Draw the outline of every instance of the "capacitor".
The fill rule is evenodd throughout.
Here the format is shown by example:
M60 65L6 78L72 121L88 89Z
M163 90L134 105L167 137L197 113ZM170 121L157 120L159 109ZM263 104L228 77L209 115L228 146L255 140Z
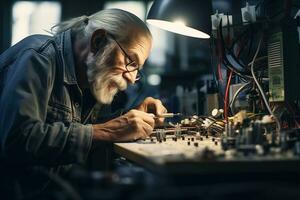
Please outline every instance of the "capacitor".
M214 118L218 118L219 117L223 114L224 110L222 109L215 109L217 108L213 109L211 113Z

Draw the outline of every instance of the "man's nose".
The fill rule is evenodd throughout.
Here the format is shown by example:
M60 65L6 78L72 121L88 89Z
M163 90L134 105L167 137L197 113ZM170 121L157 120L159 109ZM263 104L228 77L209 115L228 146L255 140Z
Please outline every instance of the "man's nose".
M137 74L137 71L134 71L130 72L125 72L123 75L123 77L129 82L127 83L134 84L135 83Z

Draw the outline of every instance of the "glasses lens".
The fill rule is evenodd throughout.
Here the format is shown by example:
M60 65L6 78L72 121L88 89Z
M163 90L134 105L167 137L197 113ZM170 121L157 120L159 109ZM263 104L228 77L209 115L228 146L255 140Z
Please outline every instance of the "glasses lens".
M125 67L128 73L129 71L129 73L132 72L137 71L136 77L135 81L138 81L141 77L141 72L140 74L138 63L137 65L135 61L133 61L129 62L129 63L125 65ZM112 37L114 41L115 41L126 57L130 60L131 60L131 59L126 52L122 47L117 41L114 37L113 35Z
M139 68L137 64L136 65L135 61L132 61L126 65L126 68L128 72L132 72L138 70Z
M129 63L125 66L128 73L134 72L137 71L135 81L138 81L141 77L141 76L138 65L136 65L134 61L133 61Z

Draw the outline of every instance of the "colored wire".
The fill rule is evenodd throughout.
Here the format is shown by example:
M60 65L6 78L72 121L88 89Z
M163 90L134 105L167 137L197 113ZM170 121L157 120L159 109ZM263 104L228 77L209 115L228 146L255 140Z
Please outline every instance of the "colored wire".
M240 93L242 91L248 86L252 83L250 82L247 83L239 88L235 93L230 103L229 104L230 107L233 112L233 115L235 113L233 107L234 109L234 105L235 101Z
M224 55L226 51L232 52L227 48L226 48L222 31L222 20L221 18L220 23L218 30L218 33L220 37L220 41L222 53L222 58L224 66L228 69L232 71L239 76L243 78L253 79L252 78L252 77L241 73L244 73L240 71L233 66L231 64L228 60ZM239 63L238 59L236 59L235 55L234 55L231 53L232 58L238 63Z
M251 64L251 73L256 84L262 97L265 104L269 113L273 116L277 126L277 132L279 136L279 131L281 130L281 126L279 121L272 111L262 88L256 77L255 73L254 72L254 65L255 61L260 49L263 38L263 33L260 39L258 46L252 61L250 62Z

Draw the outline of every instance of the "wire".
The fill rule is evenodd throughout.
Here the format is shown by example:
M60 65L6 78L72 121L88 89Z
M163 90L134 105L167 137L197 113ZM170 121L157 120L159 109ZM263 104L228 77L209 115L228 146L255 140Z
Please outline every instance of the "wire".
M236 99L241 91L242 91L248 86L252 83L250 82L247 83L239 88L235 93L229 105L230 107L233 112L233 115L235 113L233 107Z
M290 113L292 113L294 122L295 122L296 128L299 128L300 126L296 118L296 114L290 103L287 101L286 104L288 106L286 106Z
M248 55L249 57L252 49L252 48L254 37L253 31L251 31L250 38L250 42L248 51Z
M260 92L264 102L267 108L269 113L273 116L277 126L277 130L278 136L281 129L281 126L279 121L275 115L274 114L269 105L263 90L261 86L258 81L254 72L254 64L257 56L260 50L261 45L263 38L263 33L260 38L258 46L252 61L250 62L251 64L251 72L253 79L255 82Z
M234 71L230 71L229 74L228 81L226 86L226 90L224 100L224 117L227 123L228 121L228 102L229 92L230 84L233 72Z
M216 51L218 58L218 63L217 67L218 75L218 79L220 82L223 78L222 76L221 65L223 62L224 52L224 48L222 48L221 37L221 33L218 29L217 36L217 47ZM220 21L219 27L219 29L222 23L222 18Z
M209 50L210 48L210 62L211 64L215 63L212 61L214 60L213 55L214 55L213 46L215 46L214 41L212 38L209 43L210 47ZM217 85L218 87L217 75L217 71L216 73L215 67L212 67L213 76L213 80Z
M221 18L218 30L219 37L220 35L221 44L222 56L223 63L226 68L232 71L239 76L243 78L253 79L251 78L253 77L246 75L242 74L242 72L235 68L229 61L225 55L226 50L230 52L231 57L235 60L235 62L239 63L241 65L237 58L231 52L228 48L226 48L222 31L222 20Z
M218 79L220 82L223 78L222 77L221 62L220 61L217 66L218 76L219 77Z
M269 57L267 56L263 56L258 58L254 61L257 62L258 62L267 58ZM249 65L247 66L251 66L252 62L251 62L247 64Z
M249 27L245 30L233 40L231 47L228 49L233 50L235 44L247 34L248 34L250 28Z
M226 68L232 71L240 77L244 79L253 79L251 76L245 75L240 72L235 68L230 63L227 59L224 59L223 63Z

